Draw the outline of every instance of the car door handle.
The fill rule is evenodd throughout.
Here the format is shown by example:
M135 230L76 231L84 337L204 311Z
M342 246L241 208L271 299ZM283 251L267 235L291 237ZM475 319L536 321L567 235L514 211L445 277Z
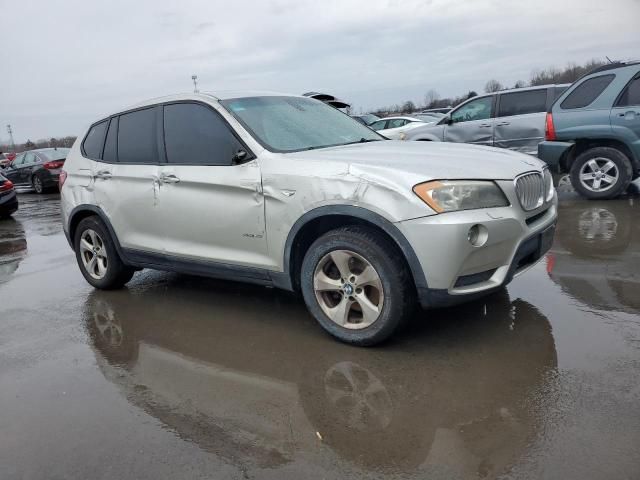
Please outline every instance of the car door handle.
M632 119L637 115L640 115L640 112L638 112L631 110L632 111L628 111L621 113L618 114L619 117L628 117Z
M105 179L103 180L111 179L112 177L112 173L106 170L100 170L102 171L98 171L94 176L94 178Z
M497 124L495 125L497 126L505 126L510 125L510 122L501 122Z
M480 124L479 127L482 128L486 128L491 127L491 124Z
M163 183L168 184L172 184L179 183L180 179L174 175L170 174L166 175L164 174L160 176L160 182Z

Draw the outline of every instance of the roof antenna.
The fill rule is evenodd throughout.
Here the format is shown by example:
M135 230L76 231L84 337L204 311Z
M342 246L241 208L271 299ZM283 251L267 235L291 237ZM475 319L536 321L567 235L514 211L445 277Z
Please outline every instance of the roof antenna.
M616 63L614 62L607 56L604 57L609 61L610 64Z

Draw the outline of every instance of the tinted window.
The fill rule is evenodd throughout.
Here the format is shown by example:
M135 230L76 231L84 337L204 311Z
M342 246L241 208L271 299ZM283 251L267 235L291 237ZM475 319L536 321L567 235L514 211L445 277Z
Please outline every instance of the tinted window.
M113 117L110 122L108 130L104 149L103 158L104 162L117 162L117 145L118 123L118 117Z
M500 103L498 116L502 117L542 112L546 112L546 103L547 93L546 89L533 90L520 92L501 94L500 99Z
M491 118L491 113L493 101L493 96L488 96L471 101L453 112L451 118L454 123L478 120L483 120Z
M107 131L107 125L109 122L105 120L105 121L93 126L85 138L82 147L84 150L85 157L92 158L96 160L100 160L102 153L102 147L104 144L104 135Z
M631 81L631 82L626 88L620 97L618 101L617 106L635 106L640 105L640 77L638 77Z
M121 115L119 118L118 135L118 161L124 163L157 163L158 159L157 138L156 134L157 130L157 117L155 107Z
M176 164L225 165L231 165L234 155L243 148L226 123L216 112L206 106L195 104L174 104L164 106L164 119L165 143L168 162Z
M89 131L83 142L84 155L89 158L99 160L101 157L108 121L103 121L93 126Z
M561 104L561 108L568 109L582 108L588 106L602 93L615 77L616 76L611 74L609 75L603 75L586 80L575 88L564 100Z

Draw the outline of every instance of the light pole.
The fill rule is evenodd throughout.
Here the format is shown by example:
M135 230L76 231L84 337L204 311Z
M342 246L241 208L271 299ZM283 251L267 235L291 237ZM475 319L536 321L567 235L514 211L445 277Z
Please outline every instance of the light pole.
M14 139L13 138L11 125L9 123L7 126L7 131L9 135L10 141L10 145L13 152L15 149Z
M197 86L197 75L193 74L191 77L193 81L194 87L194 93L199 93Z

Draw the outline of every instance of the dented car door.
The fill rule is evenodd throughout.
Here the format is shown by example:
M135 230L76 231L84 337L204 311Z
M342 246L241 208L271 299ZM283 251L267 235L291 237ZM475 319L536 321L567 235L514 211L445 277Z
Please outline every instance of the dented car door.
M222 117L210 106L195 102L182 102L165 105L163 118L167 163L160 167L158 205L162 217L167 220L165 231L165 253L170 256L190 260L205 259L210 261L233 265L264 267L268 265L261 174L260 164Z

